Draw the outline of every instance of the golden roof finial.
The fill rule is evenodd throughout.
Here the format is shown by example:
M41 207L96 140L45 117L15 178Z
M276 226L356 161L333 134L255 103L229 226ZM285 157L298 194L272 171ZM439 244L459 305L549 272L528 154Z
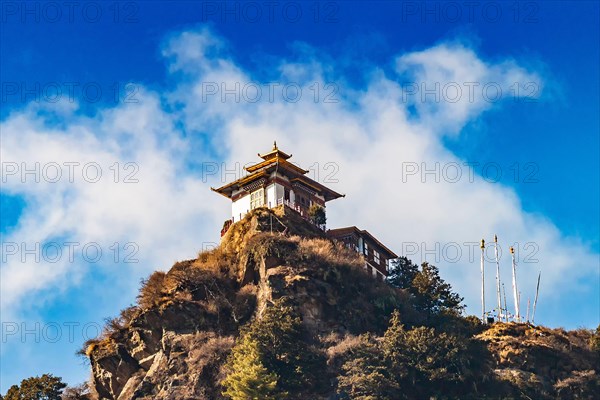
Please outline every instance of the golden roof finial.
M274 139L272 150L266 153L262 154L259 153L258 156L262 158L266 161L274 158L278 158L286 160L288 159L293 155L289 154L289 155L278 149L277 143Z

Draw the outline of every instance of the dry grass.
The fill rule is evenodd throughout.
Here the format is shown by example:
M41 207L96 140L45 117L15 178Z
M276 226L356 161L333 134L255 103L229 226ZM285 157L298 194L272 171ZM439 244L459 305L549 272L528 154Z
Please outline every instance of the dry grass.
M187 345L191 350L188 356L188 364L193 366L195 370L205 375L218 375L220 366L225 360L234 344L235 340L233 336L218 336L212 333L199 332L193 337L193 342Z
M348 249L342 244L338 242L319 238L307 239L296 237L299 243L299 250L301 257L309 262L316 262L320 264L326 264L332 266L347 265L363 269L364 262L360 256L355 252Z
M587 370L583 371L575 371L567 378L559 380L555 383L554 388L561 399L574 399L593 398L588 396L598 395L600 388L600 378L595 370Z
M220 246L213 249L199 253L198 258L192 262L190 266L201 269L208 270L227 276L231 276L232 266L236 260L231 253L229 253L222 247Z
M137 297L138 304L143 309L148 309L157 305L159 305L165 293L165 287L166 273L161 271L157 271L150 275L148 279L142 280L140 291Z
M326 352L328 365L340 367L344 360L346 358L350 355L352 351L361 345L362 341L361 337L359 336L348 334L344 336L336 343L327 347ZM339 334L335 336L339 338ZM327 338L331 340L331 337Z
M578 329L570 332L562 328L554 329L522 323L495 323L475 338L487 343L498 368L497 373L502 380L509 382L524 391L532 393L550 392L555 391L564 399L588 398L580 393L586 393L593 389L593 384L598 382L597 376L592 372L599 367L599 354L591 350L589 343L593 333L586 329ZM584 373L580 371L589 371Z

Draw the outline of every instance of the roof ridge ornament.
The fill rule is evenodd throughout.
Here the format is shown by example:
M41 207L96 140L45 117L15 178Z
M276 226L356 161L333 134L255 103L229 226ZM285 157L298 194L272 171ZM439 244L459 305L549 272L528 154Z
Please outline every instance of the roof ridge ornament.
M286 160L292 157L292 154L287 154L278 148L276 141L275 139L274 141L272 150L271 150L266 153L262 154L258 153L258 156L264 160L275 159L281 159Z
M244 168L249 174L242 177L232 182L226 184L218 188L211 188L212 190L221 194L231 199L239 195L238 191L251 183L264 177L270 182L275 182L275 178L271 179L270 177L273 172L280 171L289 180L302 182L303 186L308 186L324 197L324 201L328 201L344 196L311 179L305 175L310 172L303 169L294 163L286 161L293 156L286 153L279 149L275 140L273 142L273 149L263 154L257 154L262 161Z

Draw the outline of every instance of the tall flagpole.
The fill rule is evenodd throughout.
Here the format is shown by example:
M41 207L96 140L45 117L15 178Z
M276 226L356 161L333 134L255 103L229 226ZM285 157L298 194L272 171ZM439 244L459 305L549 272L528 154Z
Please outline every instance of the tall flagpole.
M482 315L482 322L485 323L485 284L484 263L484 256L485 242L483 238L480 245L481 251L481 293Z
M529 323L530 307L530 299L528 296L527 303L527 309L526 318L526 322Z
M498 315L498 320L500 320L501 322L502 316L502 308L501 293L500 270L499 262L498 247L498 240L497 235L494 235L495 250L496 268L497 266L496 277L496 289L497 293Z
M536 293L533 306L532 323L534 323L535 319L535 314L538 298L539 293L539 289L541 274L541 270L538 275Z
M519 300L517 284L516 275L516 264L514 248L510 246L510 252L512 256L512 267L513 289L515 308L515 317L518 323L519 321L520 323L520 317Z
M504 283L502 283L503 294L504 300L504 309L505 321L508 322L509 318L508 308L507 303L505 287Z

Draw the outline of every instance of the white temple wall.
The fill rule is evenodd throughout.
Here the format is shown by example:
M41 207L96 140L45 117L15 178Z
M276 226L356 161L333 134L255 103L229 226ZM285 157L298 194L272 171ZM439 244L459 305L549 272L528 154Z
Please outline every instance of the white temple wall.
M246 213L250 210L250 195L248 194L232 202L232 213L233 221L236 222L240 220L240 214L242 219Z
M276 205L276 198L277 200L276 193L276 184L269 184L265 189L266 196L265 201L265 206L270 207L275 207Z

